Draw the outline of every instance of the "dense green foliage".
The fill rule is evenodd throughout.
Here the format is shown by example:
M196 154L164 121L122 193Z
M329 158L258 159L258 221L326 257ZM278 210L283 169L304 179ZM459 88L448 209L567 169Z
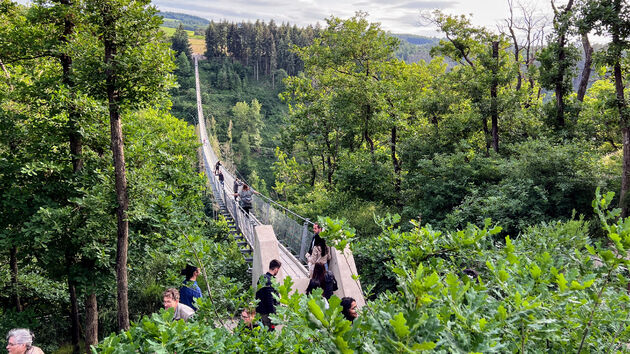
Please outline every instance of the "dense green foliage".
M393 259L386 264L396 284L395 290L383 293L363 308L353 325L340 315L339 299L333 296L326 310L319 291L310 296L289 293L291 282L288 277L278 288L282 305L273 319L284 326L278 334L238 327L233 333L217 325L216 320L203 311L192 323L169 322L169 313L144 318L128 332L106 338L98 350L109 353L137 350L157 352L238 352L243 350L250 352L417 352L427 350L446 353L457 352L590 352L623 350L630 337L628 329L627 260L615 255L630 248L630 222L617 219L620 209L608 210L613 195L598 196L592 204L600 219L609 247L589 236L587 223L583 219L552 223L527 228L516 241L507 236L500 243L501 228L486 220L481 228L470 225L461 231L444 233L413 222L411 231L402 231L395 226L401 219L396 215L377 220L382 229L378 239L381 251ZM322 235L340 248L355 235L342 221L320 220L328 231Z
M339 248L352 247L368 302L353 325L342 317L338 299L333 296L326 310L319 291L310 296L291 293L291 279L277 285L281 302L274 320L283 326L280 334L231 326L240 310L255 303L246 265L223 220L211 220L212 204L197 168L197 142L190 124L196 123L196 93L187 34L181 26L169 43L157 30L160 20L147 2L106 1L38 2L28 7L6 0L0 1L0 224L2 303L0 330L30 326L47 352L71 341L72 318L87 318L94 294L101 342L95 352L417 352L574 352L623 351L628 340L628 259L630 224L612 193L600 195L598 189L627 191L620 179L629 133L624 95L628 64L628 5L620 1L579 1L555 20L549 44L537 49L535 64L514 55L507 37L473 25L466 17L434 12L432 20L447 37L436 44L422 62L414 59L420 52L383 31L362 12L349 19L329 18L325 29L284 24L210 22L205 32L208 60L200 63L203 108L213 142L228 168L233 164L258 191L270 193L296 212L325 224L327 242ZM129 308L133 325L129 331L116 333L115 235L117 206L109 144L107 76L114 67L122 71L114 95L121 103L129 198ZM205 295L193 322L172 322L170 311L158 310L162 289L180 284L179 270L186 262L201 265L207 277L199 280ZM578 57L562 37L591 31L612 36L614 42L596 54L597 74L582 101L570 90ZM119 51L113 65L105 65L103 38L115 35ZM114 10L120 21L115 29L99 13ZM559 119L560 99L566 104L562 124ZM556 98L542 89L555 90Z
M86 319L81 336L98 329L101 336L116 330L116 283L114 275L116 251L116 197L114 191L114 169L109 148L109 118L107 97L104 93L106 68L102 64L102 51L96 27L102 24L94 5L123 9L121 4L88 2L35 4L28 8L3 0L0 15L2 78L0 85L0 129L1 241L4 251L0 254L3 291L0 330L4 333L15 327L28 327L36 333L36 343L48 352L71 340L72 305L77 305L76 319ZM205 192L204 177L197 172L197 139L193 128L168 113L167 89L171 86L172 55L157 29L159 21L151 7L138 3L123 12L129 22L118 27L118 64L124 63L116 88L117 97L121 103L129 200L129 307L132 321L161 307L161 292L168 286L178 287L181 281L179 270L187 263L198 264L192 250L196 248L207 271L213 273L220 269L221 277L209 277L212 288L221 280L240 290L246 280L245 265L235 244L227 239L227 225L208 219L202 198ZM89 303L95 306L98 328L87 322ZM133 32L126 26L141 20L151 29ZM69 23L77 29L74 35L63 34Z
M414 219L440 227L462 228L471 223L479 225L485 217L491 217L511 235L517 235L531 225L556 220L566 220L576 213L591 219L594 213L587 207L597 185L615 190L620 187L621 162L616 152L621 142L613 85L609 76L600 76L588 91L584 102L578 102L568 93L567 125L558 129L555 109L544 103L537 80L540 76L555 77L544 69L525 72L525 83L518 88L515 62L506 39L483 28L476 28L464 17L453 17L436 12L433 20L449 37L433 48L434 59L429 63L406 64L394 57L395 43L361 14L347 20L332 18L313 44L297 51L305 64L305 74L287 77L287 91L281 95L290 105L291 138L284 141L280 148L287 156L276 165L275 192L292 207L310 218L320 215L347 216L359 231L362 251L356 253L362 274L369 274L367 280L381 290L392 282L371 265L374 256L380 258L372 249L374 231L372 215L399 212L404 221ZM459 64L447 70L441 55ZM498 43L499 50L495 58L491 50L493 42Z
M206 30L206 56L210 58L227 57L237 60L243 64L252 68L257 81L261 75L270 75L274 77L282 72L294 75L301 71L303 66L301 61L292 50L293 46L301 47L310 44L319 30L310 26L303 28L284 23L278 27L273 20L266 24L260 20L253 24L249 22L237 23L229 23L225 21L216 23L212 21Z

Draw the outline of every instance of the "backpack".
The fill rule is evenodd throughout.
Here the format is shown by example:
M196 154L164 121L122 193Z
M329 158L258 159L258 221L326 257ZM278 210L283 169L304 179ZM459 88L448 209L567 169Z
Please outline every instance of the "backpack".
M241 198L240 203L241 207L251 207L252 205L252 195L250 194L240 195Z
M331 271L326 271L326 282L330 284L331 284L332 291L337 291L338 289L338 285L336 279L334 275Z

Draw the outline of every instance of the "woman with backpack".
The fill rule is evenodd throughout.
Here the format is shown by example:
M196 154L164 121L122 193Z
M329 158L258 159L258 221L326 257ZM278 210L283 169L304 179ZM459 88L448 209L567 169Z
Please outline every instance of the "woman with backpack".
M338 288L337 282L332 272L326 271L323 265L319 263L315 264L312 276L308 286L306 290L306 294L311 294L312 291L317 288L323 288L323 296L327 301Z
M239 193L234 193L235 198L237 196L241 197L240 198L240 203L239 203L241 207L246 212L244 213L248 214L252 207L252 198L253 194L261 194L249 188L248 184L244 184L242 185L242 189Z

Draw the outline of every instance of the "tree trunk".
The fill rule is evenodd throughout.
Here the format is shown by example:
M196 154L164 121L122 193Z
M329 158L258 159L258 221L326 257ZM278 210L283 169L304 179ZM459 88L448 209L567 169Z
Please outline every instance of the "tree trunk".
M79 131L78 122L80 115L77 110L73 99L71 99L68 109L68 136L73 168L75 175L83 169L82 149L82 137ZM81 351L79 345L80 339L80 325L78 304L76 292L76 286L69 271L67 272L70 301L70 313L72 349L73 353L77 354ZM74 83L71 77L72 59L67 53L63 52L59 58L62 68L62 82L69 90L71 97L74 98ZM67 43L74 30L75 25L69 12L72 4L71 0L60 0L60 3L66 7L68 11L64 19L64 31L60 42ZM68 254L68 271L72 262L72 255Z
M555 82L556 109L556 118L558 127L562 127L565 125L564 114L565 109L564 94L565 89L564 86L564 62L566 57L564 47L564 36L561 35L562 41L559 40L559 51L557 59L558 61L558 73Z
M70 276L68 276L68 283L70 299L70 316L71 326L72 352L76 354L80 353L79 343L80 339L80 327L79 316L78 303L76 293L76 289L75 285Z
M402 206L402 200L400 199L401 183L401 169L400 162L397 157L396 151L397 137L397 129L395 125L391 129L391 152L392 162L395 174L394 188L396 196L396 203L398 206Z
M9 85L10 91L14 91L14 87L12 83L10 82L11 76L1 59L0 60L0 67L4 73L6 78L7 78L7 82Z
M577 93L577 100L582 103L586 92L591 70L593 49L589 41L587 34L582 34L582 42L585 55L585 61Z
M621 50L622 44L620 36L625 28L620 28L620 24L617 20L611 29L612 37L612 44L613 48L617 48L615 54L615 62L613 68L615 83L617 108L618 108L622 133L623 154L622 175L620 198L621 217L624 218L628 216L628 207L630 198L628 196L628 189L630 189L630 131L627 107L624 95L624 84L621 66L622 54ZM622 9L622 4L621 0L614 0L613 4L614 12L619 16Z
M491 143L490 134L487 122L487 115L483 113L482 122L482 127L486 144L486 156L489 156L490 146L491 148Z
M622 176L620 198L621 217L624 218L628 217L629 203L628 189L630 188L630 128L624 125L622 128L623 160ZM622 122L622 124L627 124L627 122Z
M620 198L621 217L624 218L628 216L629 202L628 191L630 188L630 128L628 125L628 119L626 111L626 104L624 96L624 88L621 67L620 63L618 59L614 66L614 73L617 98L617 105L620 116L620 122L622 133L623 155L623 163L621 187Z
M559 26L557 43L558 45L558 54L557 58L558 66L558 70L555 82L556 108L557 123L558 127L564 127L565 123L565 104L564 97L566 89L564 82L564 79L566 71L566 35L568 31L568 25L563 21L567 21L562 18L572 10L573 0L569 0L562 13L558 13L552 1L552 6L554 6L555 15L555 20L560 22Z
M309 154L309 160L311 167L311 175L310 186L313 187L315 183L317 173L316 172L316 168L314 163L313 158L311 154Z
M498 107L497 101L498 81L497 76L499 61L498 59L499 55L499 42L495 40L492 44L492 57L496 60L493 64L493 72L491 88L491 98L492 140L492 147L497 154L499 150L498 119Z
M23 308L21 303L19 287L18 274L17 246L13 246L10 250L10 260L11 278L11 282L13 293L15 307L17 312L22 312Z
M119 92L117 88L117 79L116 64L114 60L117 50L115 38L115 22L107 6L103 14L106 31L103 37L105 55L104 60L107 67L106 72L106 88L109 106L111 137L111 146L114 162L116 195L118 204L117 211L117 248L116 267L117 289L117 317L119 330L129 330L127 264L128 240L128 222L127 218L128 204L127 185L125 168L124 147L119 102Z
M365 123L364 127L363 136L365 140L368 144L370 148L370 152L372 156L372 157L374 161L374 154L375 148L374 143L370 136L369 135L369 123L371 116L372 112L371 111L371 107L368 103L366 106L365 119Z
M85 299L86 319L86 323L85 327L86 329L85 340L86 350L86 354L91 354L90 346L98 344L98 311L96 294L92 293Z
M325 138L325 144L327 149L326 158L326 162L328 167L327 170L327 179L329 186L332 186L332 177L334 172L334 168L333 163L331 156L332 152L331 150L330 141L327 133L324 134Z
M510 13L510 17L509 20L506 20L512 41L514 49L514 59L516 64L517 72L517 80L516 91L520 90L522 85L522 77L520 61L520 52L521 48L518 41L517 37L514 31L513 12L513 1L508 0L509 9Z

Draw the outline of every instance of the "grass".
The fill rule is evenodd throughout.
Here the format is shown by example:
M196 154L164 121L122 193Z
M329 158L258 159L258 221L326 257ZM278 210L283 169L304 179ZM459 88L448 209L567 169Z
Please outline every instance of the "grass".
M194 31L186 30L188 34L193 53L197 54L201 54L205 53L205 40L204 36L194 34ZM160 30L164 32L167 36L171 36L175 33L176 29L168 27L160 26Z

